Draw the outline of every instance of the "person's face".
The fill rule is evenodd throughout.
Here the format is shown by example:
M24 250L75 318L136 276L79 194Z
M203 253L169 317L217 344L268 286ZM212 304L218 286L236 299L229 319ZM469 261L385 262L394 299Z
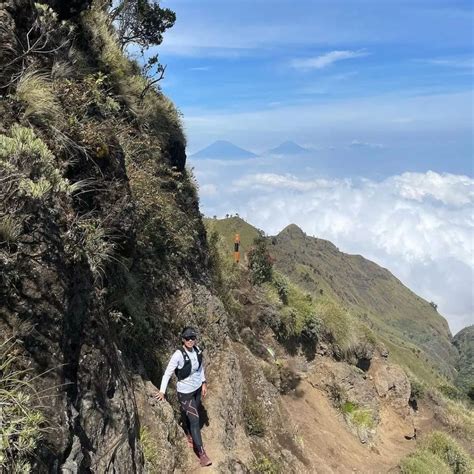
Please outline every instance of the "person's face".
M196 339L196 336L190 336L192 337L184 338L183 339L183 343L187 349L191 349L194 347Z

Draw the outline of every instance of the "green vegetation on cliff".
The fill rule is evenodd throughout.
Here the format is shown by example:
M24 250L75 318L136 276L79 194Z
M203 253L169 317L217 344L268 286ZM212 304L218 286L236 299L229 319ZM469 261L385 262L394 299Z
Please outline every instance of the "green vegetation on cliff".
M131 24L117 34L110 14L111 2L87 1L33 3L20 0L0 3L0 283L0 331L6 340L16 341L17 358L7 357L8 367L2 367L2 391L10 396L18 416L2 433L2 468L10 472L21 462L35 472L47 472L52 465L65 470L141 472L141 459L139 420L131 380L132 373L157 382L162 373L160 355L168 352L185 317L176 300L178 291L209 279L207 248L194 181L186 169L185 139L179 112L142 67L123 53L124 38L129 32L147 36L141 46L159 43L162 34L174 21L169 11L160 11L146 1L122 2L128 11L121 14L134 15L134 5L162 16L162 28L150 32L151 15L147 15L146 31L142 30L143 22ZM22 364L27 365L33 393L42 392L40 412L29 406L22 377L14 388L6 374L22 374ZM40 414L53 429L37 431ZM46 396L48 387L58 387L55 396ZM143 445L148 453L146 431L142 431Z
M460 356L458 364L458 374L455 381L457 386L467 393L470 398L474 401L474 325L470 325L462 330L454 336L453 343L459 351Z

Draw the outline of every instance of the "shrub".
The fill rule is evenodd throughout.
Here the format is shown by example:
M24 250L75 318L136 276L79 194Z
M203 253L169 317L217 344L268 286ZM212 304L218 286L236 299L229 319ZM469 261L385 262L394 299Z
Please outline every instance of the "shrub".
M348 349L353 341L354 329L355 324L351 320L350 315L336 303L329 299L321 299L316 304L316 312L323 324L325 330L330 341L337 345L344 351Z
M15 125L10 130L10 136L0 135L0 167L15 181L20 192L35 199L41 198L52 191L70 194L75 192L84 186L84 182L71 183L66 179L62 177L60 170L56 167L54 156L44 142L36 136L32 129Z
M273 284L277 291L280 300L282 304L286 305L288 304L289 288L289 282L287 278L278 272L273 272Z
M442 474L452 474L451 469L437 456L430 451L423 449L419 449L406 457L401 461L400 468L402 474L427 474L431 473Z
M429 435L427 439L423 443L423 447L437 456L445 462L451 469L454 474L471 474L474 469L474 464L468 453L463 449L455 439L445 433L439 431L435 431Z
M417 400L422 400L425 395L426 389L425 385L412 375L410 375L409 378L411 386L411 393L410 397L411 397Z
M248 435L262 437L265 435L265 421L263 416L263 412L261 408L258 403L246 400L243 407L243 415L245 424L245 428Z
M280 464L275 460L265 456L261 456L255 460L255 461L252 465L252 472L259 474L279 474L282 469Z
M452 400L460 400L464 398L464 394L461 390L451 385L445 384L438 387L438 388L441 393L447 397Z
M265 237L261 236L254 239L254 245L248 252L248 263L252 278L252 283L259 285L272 280L273 266L273 260L268 251Z

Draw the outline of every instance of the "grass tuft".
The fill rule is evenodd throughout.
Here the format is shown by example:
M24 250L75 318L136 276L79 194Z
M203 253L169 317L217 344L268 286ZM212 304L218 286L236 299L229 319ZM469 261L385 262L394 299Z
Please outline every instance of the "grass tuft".
M18 239L22 232L22 223L9 214L0 218L0 244L8 244L8 245L16 243Z
M103 226L99 221L93 219L79 220L78 227L81 233L81 238L78 247L83 252L86 257L92 272L97 278L102 278L106 273L105 268L108 263L115 259L114 255L116 246L111 237Z
M375 425L375 421L373 415L373 410L366 408L361 407L351 402L346 401L341 407L341 410L348 422L358 427L373 428Z
M37 71L26 71L21 77L18 83L16 91L16 95L18 99L26 104L25 117L36 119L41 123L46 123L57 122L61 116L61 108L56 100L53 88L52 83L48 74Z
M44 432L44 416L37 406L35 393L32 387L28 382L29 371L16 369L17 357L13 354L15 343L10 338L0 343L0 419L1 423L0 442L0 472L24 473L31 472L30 460L34 451Z

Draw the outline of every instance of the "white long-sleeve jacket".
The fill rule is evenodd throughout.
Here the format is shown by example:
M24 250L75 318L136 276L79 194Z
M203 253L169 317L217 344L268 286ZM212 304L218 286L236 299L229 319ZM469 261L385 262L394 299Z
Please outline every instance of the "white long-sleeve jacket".
M185 349L191 361L191 372L188 377L177 382L177 391L181 393L190 393L200 388L205 379L204 365L203 362L199 368L199 361L198 363L197 353L195 350L189 351ZM176 368L181 369L184 365L184 358L182 353L180 350L176 350L173 354L169 362L163 375L160 387L160 392L165 393L167 387L170 379L174 373Z

